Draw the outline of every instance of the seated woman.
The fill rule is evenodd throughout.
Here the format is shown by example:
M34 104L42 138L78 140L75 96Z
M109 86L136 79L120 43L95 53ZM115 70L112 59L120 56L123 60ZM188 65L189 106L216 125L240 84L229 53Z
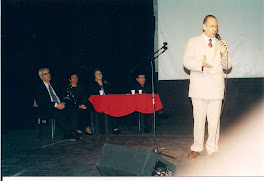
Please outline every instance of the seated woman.
M94 81L92 81L90 86L91 90L91 95L100 95L99 91L102 90L104 91L104 94L110 94L111 92L111 84L105 80L103 80L103 76L101 71L99 69L95 69L93 76L94 74Z
M100 95L100 91L103 91L103 95L112 93L111 92L111 84L105 80L103 79L103 75L100 69L95 69L94 74L94 81L92 81L90 86L91 90L91 95ZM117 118L115 118L111 117L111 125L113 130L113 134L119 135L120 133L118 126L118 122Z
M66 105L66 110L65 110L68 116L72 121L72 126L77 129L77 133L81 136L83 134L82 129L84 125L86 129L86 133L89 135L93 135L90 129L90 113L87 107L88 102L88 98L84 93L84 89L79 85L78 84L78 77L76 73L72 73L71 75L70 73L69 80L70 84L67 85L64 90L64 101Z

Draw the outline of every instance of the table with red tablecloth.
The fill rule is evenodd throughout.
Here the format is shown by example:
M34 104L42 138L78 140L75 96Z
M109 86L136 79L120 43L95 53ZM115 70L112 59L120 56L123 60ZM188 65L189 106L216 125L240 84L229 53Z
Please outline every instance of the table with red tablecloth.
M153 105L152 94L117 94L115 95L92 95L89 99L89 100L93 105L93 106L96 111L97 112L102 113L115 117L120 117L125 116L132 113L136 111L141 113L148 114L153 113ZM154 103L155 111L157 111L163 108L159 95L155 94L154 97ZM108 131L108 121L107 116L105 118L106 124L105 131L107 137Z

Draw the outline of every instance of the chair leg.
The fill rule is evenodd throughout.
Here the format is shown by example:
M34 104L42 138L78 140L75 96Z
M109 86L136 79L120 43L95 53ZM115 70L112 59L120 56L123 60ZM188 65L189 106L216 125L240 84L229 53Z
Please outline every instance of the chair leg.
M106 140L109 140L109 130L108 125L109 127L109 122L108 115L107 114L103 114L105 115L105 132Z
M128 128L130 132L131 130L131 117L129 120L129 128Z
M143 134L145 126L144 123L144 114L143 113L139 113L140 115L140 123L141 127L140 125L140 130Z
M41 121L39 117L38 120L38 138L41 138Z
M51 121L51 138L53 139L54 138L55 130L55 119L52 118L50 121Z
M39 128L38 138L46 137L48 134L48 128L47 121L45 120L41 120L43 119L38 118L38 122Z
M94 113L92 112L91 111L90 124L90 128L93 134L95 134L95 128L94 121L95 121L94 117Z
M55 133L55 119L51 118L53 119L51 119L47 122L46 120L41 120L39 117L38 120L38 138L40 138L44 136L44 137L48 136L49 138L50 132L51 130L51 137L53 140Z
M99 122L98 115L99 113L95 111L95 116L96 130L96 135L99 136Z
M139 111L138 116L138 132L142 131L141 130L141 113Z

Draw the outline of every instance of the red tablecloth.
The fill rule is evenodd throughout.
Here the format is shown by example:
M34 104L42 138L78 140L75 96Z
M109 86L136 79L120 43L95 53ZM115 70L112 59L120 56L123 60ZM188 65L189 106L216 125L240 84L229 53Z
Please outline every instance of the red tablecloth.
M121 94L117 94L119 95L94 95L89 98L89 100L93 105L94 109L98 112L107 114L111 116L117 117L121 117L132 113L136 111L147 114L153 113L152 95L150 94L125 94L127 95ZM163 108L162 104L160 100L159 95L155 94L155 111L157 111Z

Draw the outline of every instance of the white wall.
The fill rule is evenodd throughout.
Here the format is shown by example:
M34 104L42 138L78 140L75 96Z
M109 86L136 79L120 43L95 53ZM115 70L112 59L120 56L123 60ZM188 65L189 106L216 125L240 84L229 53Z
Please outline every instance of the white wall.
M162 46L164 42L168 42L168 50L158 58L158 64L159 80L167 80L188 79L189 75L184 71L182 62L183 60L184 50L187 42L190 37L196 36L202 34L202 23L205 16L210 14L214 15L218 19L219 29L219 33L223 39L227 40L230 56L232 57L233 65L232 72L227 76L230 78L243 78L264 77L264 47L263 43L264 39L264 17L263 12L264 8L264 4L263 0L180 0L158 0L158 19L157 36L158 46L157 48Z

